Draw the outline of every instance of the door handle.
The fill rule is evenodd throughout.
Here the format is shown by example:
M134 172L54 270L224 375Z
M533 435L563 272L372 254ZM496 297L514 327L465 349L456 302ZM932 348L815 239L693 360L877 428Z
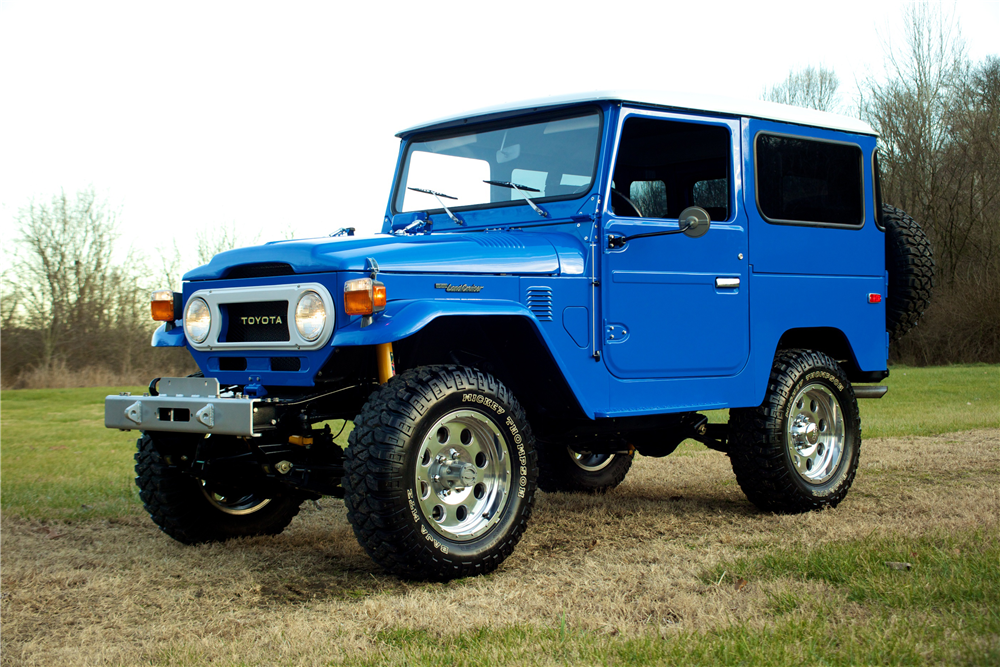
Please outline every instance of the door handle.
M740 287L740 278L725 278L717 277L715 280L715 287L718 289L734 289Z

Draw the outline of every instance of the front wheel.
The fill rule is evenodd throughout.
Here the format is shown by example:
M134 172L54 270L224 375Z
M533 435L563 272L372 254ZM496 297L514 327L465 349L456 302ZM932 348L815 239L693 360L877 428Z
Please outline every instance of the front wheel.
M739 484L749 500L763 510L791 513L836 506L846 495L856 475L861 441L859 413L856 398L846 375L837 362L822 352L804 350L784 350L776 356L763 405L756 408L730 410L731 462Z
M255 488L224 488L201 480L183 471L174 459L181 456L173 450L193 449L194 440L190 436L162 433L144 433L138 441L135 459L136 482L145 509L164 533L185 544L222 541L239 537L280 534L298 513L303 497L291 494L266 494Z
M362 547L377 563L391 573L408 578L443 580L491 572L510 555L524 532L534 500L537 466L533 436L519 404L505 386L487 373L461 366L430 366L411 370L392 378L370 397L357 418L345 456L345 475L343 481L348 518Z

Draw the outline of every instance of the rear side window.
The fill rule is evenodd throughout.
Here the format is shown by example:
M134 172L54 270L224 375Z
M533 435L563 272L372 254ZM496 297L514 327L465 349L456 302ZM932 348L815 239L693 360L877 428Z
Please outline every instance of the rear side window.
M758 205L763 216L773 222L862 226L864 219L862 152L860 146L760 133L756 140L756 185Z

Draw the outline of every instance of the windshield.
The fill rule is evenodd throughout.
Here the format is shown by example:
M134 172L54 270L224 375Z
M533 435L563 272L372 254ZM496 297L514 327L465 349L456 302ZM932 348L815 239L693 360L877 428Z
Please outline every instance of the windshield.
M507 203L525 203L524 191L535 201L580 196L590 190L596 167L600 129L600 116L597 111L568 117L558 117L539 121L501 126L478 132L457 134L411 143L408 148L401 177L393 201L395 212L407 212L442 208L441 201L434 195L447 196L446 205L451 208ZM516 184L517 188L508 187L509 183Z

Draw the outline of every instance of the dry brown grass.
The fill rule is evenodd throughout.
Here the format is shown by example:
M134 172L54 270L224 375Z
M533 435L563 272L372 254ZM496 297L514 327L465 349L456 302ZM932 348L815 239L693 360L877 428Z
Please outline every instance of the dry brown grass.
M916 535L997 528L1000 511L1000 429L866 441L859 476L846 501L838 509L794 517L758 513L742 496L723 454L687 447L667 459L639 459L624 486L604 497L541 493L530 529L512 558L494 575L441 585L404 582L378 572L354 540L340 501L324 500L318 510L309 503L283 536L188 548L170 540L138 513L119 521L47 524L2 518L2 664L9 665L192 664L209 663L319 665L383 651L375 632L403 628L425 630L443 638L475 628L496 628L518 624L557 628L563 621L575 628L621 636L716 628L734 623L760 627L774 616L768 602L777 594L842 596L822 583L780 579L736 585L726 577L718 584L703 581L704 572L753 548L811 545L888 534Z
M28 368L19 372L14 377L0 377L3 389L57 389L99 387L146 386L153 377L173 376L182 377L196 370L191 361L174 367L164 366L155 369L137 368L127 371L119 371L98 365L88 366L77 369L70 369L63 360L57 360L47 366L40 366Z

